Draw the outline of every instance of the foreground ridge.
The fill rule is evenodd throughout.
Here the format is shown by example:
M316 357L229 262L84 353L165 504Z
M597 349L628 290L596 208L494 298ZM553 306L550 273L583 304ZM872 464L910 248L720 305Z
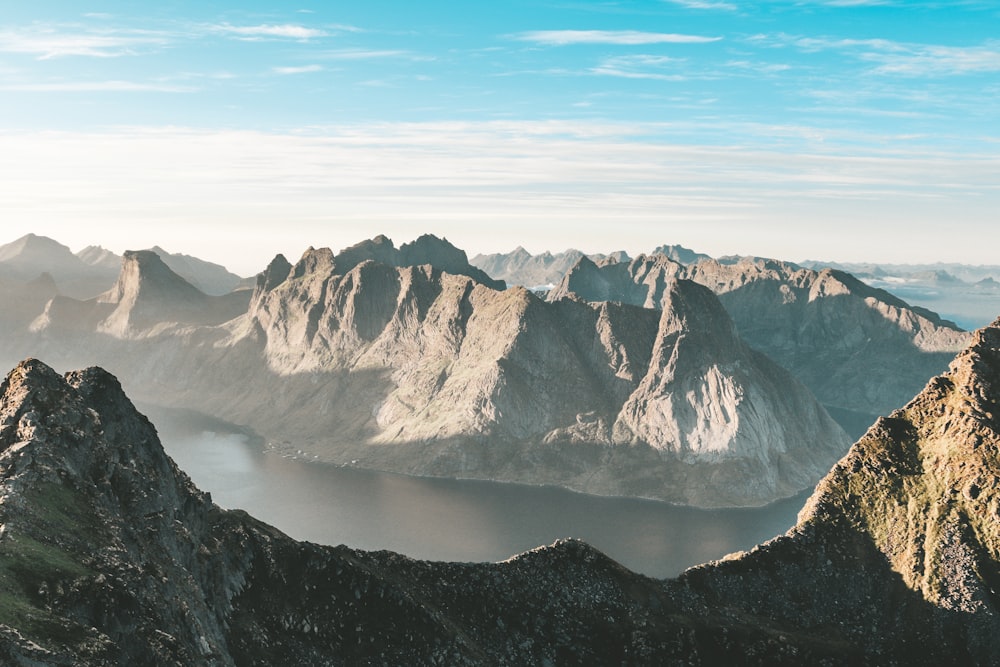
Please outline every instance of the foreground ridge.
M169 461L150 422L137 412L112 375L96 367L61 376L36 359L23 361L0 387L0 663L16 665L204 664L209 665L320 664L664 664L774 663L995 664L1000 658L997 584L1000 580L1000 502L995 493L1000 466L1000 320L973 335L972 344L904 408L877 422L824 479L790 532L750 551L692 569L673 581L656 581L630 572L585 543L567 539L496 564L430 563L395 554L298 543L242 512L221 510Z

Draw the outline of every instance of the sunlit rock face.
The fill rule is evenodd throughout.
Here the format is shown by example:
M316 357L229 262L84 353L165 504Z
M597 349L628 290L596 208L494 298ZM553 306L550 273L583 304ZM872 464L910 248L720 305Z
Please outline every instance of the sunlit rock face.
M612 300L658 308L672 279L685 278L705 286L717 294L744 342L772 358L807 386L824 405L869 415L883 414L903 405L934 375L943 371L953 356L967 344L970 335L925 309L913 307L884 291L870 287L846 273L830 269L816 271L773 260L746 258L730 263L706 258L686 265L662 255L641 256L627 263L595 263L583 257L546 296L551 301L572 296L592 301Z
M673 281L661 310L609 303L587 303L570 299L548 304L521 287L501 291L428 266L402 268L367 260L340 274L335 260L321 251L308 251L281 282L264 277L253 300L243 335L261 338L270 371L287 379L335 372L348 375L355 402L322 405L338 434L309 450L335 460L345 454L331 446L331 438L342 439L353 460L406 471L561 485L592 493L647 496L706 506L761 504L808 487L847 449L847 437L797 381L740 341L728 316L711 291L688 281ZM358 396L368 396L369 406L358 405ZM376 445L357 448L358 440Z

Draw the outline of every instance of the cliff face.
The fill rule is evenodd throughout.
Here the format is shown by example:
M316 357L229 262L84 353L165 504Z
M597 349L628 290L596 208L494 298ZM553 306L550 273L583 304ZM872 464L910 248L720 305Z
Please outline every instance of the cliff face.
M270 269L260 282L249 315L232 343L261 341L270 371L293 381L307 372L327 392L345 399L325 402L318 416L310 405L311 422L322 421L324 438L311 440L305 449L323 458L411 472L559 484L594 493L650 496L709 506L756 504L794 493L812 484L846 448L847 438L797 382L739 341L726 314L710 291L686 281L674 282L666 311L570 301L549 305L520 287L501 291L426 266L397 268L367 260L341 276L337 261L319 251L309 251L280 283ZM304 414L293 399L284 405L298 421ZM350 399L338 388L350 386Z
M913 307L886 292L869 287L847 274L829 269L818 272L771 260L745 259L728 265L709 259L685 266L661 255L639 257L627 264L597 265L583 258L547 296L552 301L571 296L593 301L613 300L657 308L671 279L686 278L703 285L715 292L735 323L740 336L752 347L768 355L804 383L825 405L868 414L882 414L903 405L931 377L945 369L952 356L967 343L968 334L926 310Z
M335 254L330 249L310 249L293 265L279 255L259 277L254 290L209 297L174 274L153 251L126 252L116 287L93 301L54 298L32 325L31 350L45 349L63 366L100 362L131 383L140 400L207 412L254 429L284 453L304 452L323 461L413 474L552 484L596 494L642 496L710 507L763 504L809 487L846 450L848 439L798 383L738 340L731 322L712 293L687 281L666 280L659 294L666 310L571 300L548 304L521 287L501 291L436 265L468 270L464 254L442 240L424 237L397 250L387 238L378 237Z

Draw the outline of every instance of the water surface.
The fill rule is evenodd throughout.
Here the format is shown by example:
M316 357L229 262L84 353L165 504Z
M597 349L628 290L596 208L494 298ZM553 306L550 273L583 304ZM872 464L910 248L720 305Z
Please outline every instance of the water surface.
M631 569L655 577L672 577L690 566L757 544L790 528L808 493L758 509L700 510L646 500L596 497L555 488L488 482L411 477L301 461L267 453L244 434L222 431L216 422L209 430L186 424L158 422L164 447L184 471L223 508L241 508L297 539L332 545L343 544L366 550L386 549L423 559L458 561L496 561L566 536L585 540Z

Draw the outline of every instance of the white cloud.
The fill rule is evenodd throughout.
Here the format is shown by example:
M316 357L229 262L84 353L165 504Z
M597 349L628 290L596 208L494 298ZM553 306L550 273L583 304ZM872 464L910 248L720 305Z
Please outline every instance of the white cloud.
M312 65L279 67L272 67L272 72L282 75L290 75L320 72L324 69L321 65L313 64Z
M217 24L210 27L212 31L225 34L229 34L251 39L260 38L282 38L304 40L326 36L325 31L294 24L265 24L249 26L237 26L229 24Z
M690 9L736 11L739 9L738 5L729 2L705 0L665 0L663 1L682 6Z
M31 228L79 248L94 242L120 249L163 244L225 264L245 275L262 269L278 250L293 258L308 245L342 247L381 232L405 241L425 231L445 236L471 252L503 250L524 238L541 247L644 251L665 242L678 242L713 254L748 253L796 259L820 255L848 260L866 248L884 262L894 257L988 261L991 244L968 244L968 238L989 238L1000 203L1000 158L994 154L818 152L809 139L793 150L772 150L776 137L831 136L824 128L759 127L757 146L702 146L665 139L664 134L685 135L685 127L576 122L375 124L319 129L292 134L177 129L131 130L102 134L0 133L0 216L13 239L7 221L30 221Z
M676 72L668 73L664 69L675 67L684 60L665 56L645 55L630 55L607 58L598 65L590 70L592 74L637 79L682 80L688 78L684 75Z
M336 50L326 51L318 55L318 57L335 60L361 60L404 57L411 58L415 58L414 54L406 51L385 49L381 50L349 49Z
M169 43L170 37L167 33L152 31L133 31L129 30L109 31L89 31L73 30L57 26L0 30L0 52L17 53L33 55L43 59L71 56L80 56L108 58L134 54L141 51L161 47Z
M104 81L68 81L56 82L8 84L0 85L0 90L14 92L134 92L187 93L197 92L198 88L187 86L180 86L157 83L148 83L118 80L108 80Z
M990 41L980 45L954 46L901 42L884 39L850 39L823 37L800 37L782 34L774 36L759 35L752 37L751 41L776 46L793 46L808 52L840 51L853 58L873 65L868 72L873 74L909 77L935 77L1000 72L1000 42Z
M718 41L723 38L680 34L632 31L574 30L544 30L524 32L512 35L512 39L548 45L559 46L582 44L644 45L662 43L702 43Z

